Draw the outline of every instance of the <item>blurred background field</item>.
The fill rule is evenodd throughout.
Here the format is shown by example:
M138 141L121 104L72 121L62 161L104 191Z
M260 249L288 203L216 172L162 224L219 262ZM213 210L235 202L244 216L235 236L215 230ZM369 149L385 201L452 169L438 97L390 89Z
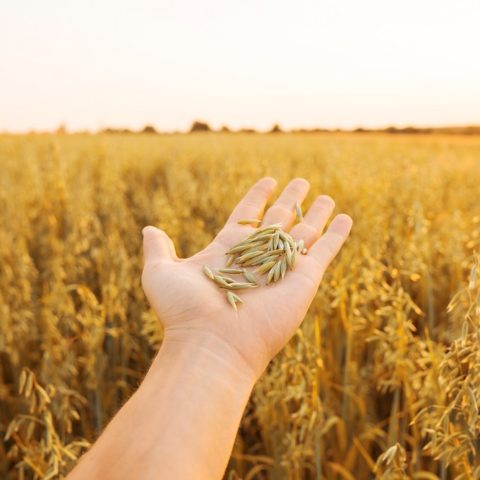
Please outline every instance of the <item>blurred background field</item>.
M313 185L305 206L319 193L334 196L338 210L352 215L355 229L340 256L332 265L300 330L259 381L245 414L226 475L227 479L329 479L412 478L419 479L480 478L480 423L477 406L480 401L480 313L474 252L480 248L480 137L471 136L358 134L239 134L200 133L188 135L123 134L71 135L0 135L0 436L0 478L61 478L138 385L162 339L161 330L141 291L141 228L149 223L161 227L173 238L180 256L189 256L205 246L221 227L233 206L253 182L265 174L276 177L282 188L292 176L304 176Z

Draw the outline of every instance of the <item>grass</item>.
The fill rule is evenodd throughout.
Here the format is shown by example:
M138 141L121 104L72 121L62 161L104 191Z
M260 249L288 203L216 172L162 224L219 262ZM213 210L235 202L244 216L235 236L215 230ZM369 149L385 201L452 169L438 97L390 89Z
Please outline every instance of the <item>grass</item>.
M276 176L282 187L293 176L305 176L313 186L306 205L319 192L335 197L338 210L351 214L355 223L350 240L328 272L302 327L257 385L242 422L226 477L230 479L366 479L375 478L474 479L480 474L479 416L480 388L480 302L475 253L480 248L480 205L478 199L480 144L479 137L363 134L258 135L201 134L193 135L64 135L0 136L0 434L7 439L0 445L0 477L5 478L61 478L138 385L161 341L162 332L146 302L139 283L142 265L141 228L152 223L168 231L182 256L191 255L210 241L248 186L262 175Z

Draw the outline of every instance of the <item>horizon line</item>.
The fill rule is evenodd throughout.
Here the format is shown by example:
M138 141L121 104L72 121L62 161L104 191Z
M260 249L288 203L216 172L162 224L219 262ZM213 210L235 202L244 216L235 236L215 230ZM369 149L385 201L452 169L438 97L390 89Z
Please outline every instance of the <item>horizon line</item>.
M320 126L283 128L280 122L274 122L269 129L262 129L251 126L244 126L237 128L232 128L223 123L219 128L212 128L209 122L197 119L192 121L189 129L158 129L154 123L146 122L143 127L137 128L121 126L106 126L94 128L81 128L69 129L67 124L60 122L58 127L51 129L38 129L34 128L22 130L0 130L0 135L53 134L57 133L70 134L86 133L90 134L107 133L146 133L169 134L183 134L203 132L220 133L275 133L340 132L352 133L357 132L387 132L417 131L426 133L441 130L475 130L475 133L480 133L480 123L476 124L463 123L459 124L420 125L416 124L388 124L376 127L358 126L348 128L342 127L332 127Z

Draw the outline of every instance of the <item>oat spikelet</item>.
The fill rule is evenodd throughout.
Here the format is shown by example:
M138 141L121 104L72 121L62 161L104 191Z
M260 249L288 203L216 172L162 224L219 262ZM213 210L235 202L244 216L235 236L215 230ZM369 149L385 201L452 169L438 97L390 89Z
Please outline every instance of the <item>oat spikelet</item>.
M295 204L295 209L296 217L298 222L302 222L304 218L303 215L302 210L298 202L296 203Z
M242 219L241 221L240 219L237 223L241 225L252 225L250 224L256 225L260 225L261 221L260 219Z
M209 280L214 280L214 275L213 273L208 266L205 265L203 268L203 272L207 278L211 279Z

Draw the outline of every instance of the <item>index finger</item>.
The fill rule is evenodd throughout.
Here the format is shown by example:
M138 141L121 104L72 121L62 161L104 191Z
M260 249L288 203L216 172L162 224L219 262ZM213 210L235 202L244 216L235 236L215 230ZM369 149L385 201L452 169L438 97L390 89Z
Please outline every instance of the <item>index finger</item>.
M254 184L234 209L227 221L227 224L232 224L244 219L260 219L262 215L266 204L273 192L277 184L276 180L270 177L264 177Z

